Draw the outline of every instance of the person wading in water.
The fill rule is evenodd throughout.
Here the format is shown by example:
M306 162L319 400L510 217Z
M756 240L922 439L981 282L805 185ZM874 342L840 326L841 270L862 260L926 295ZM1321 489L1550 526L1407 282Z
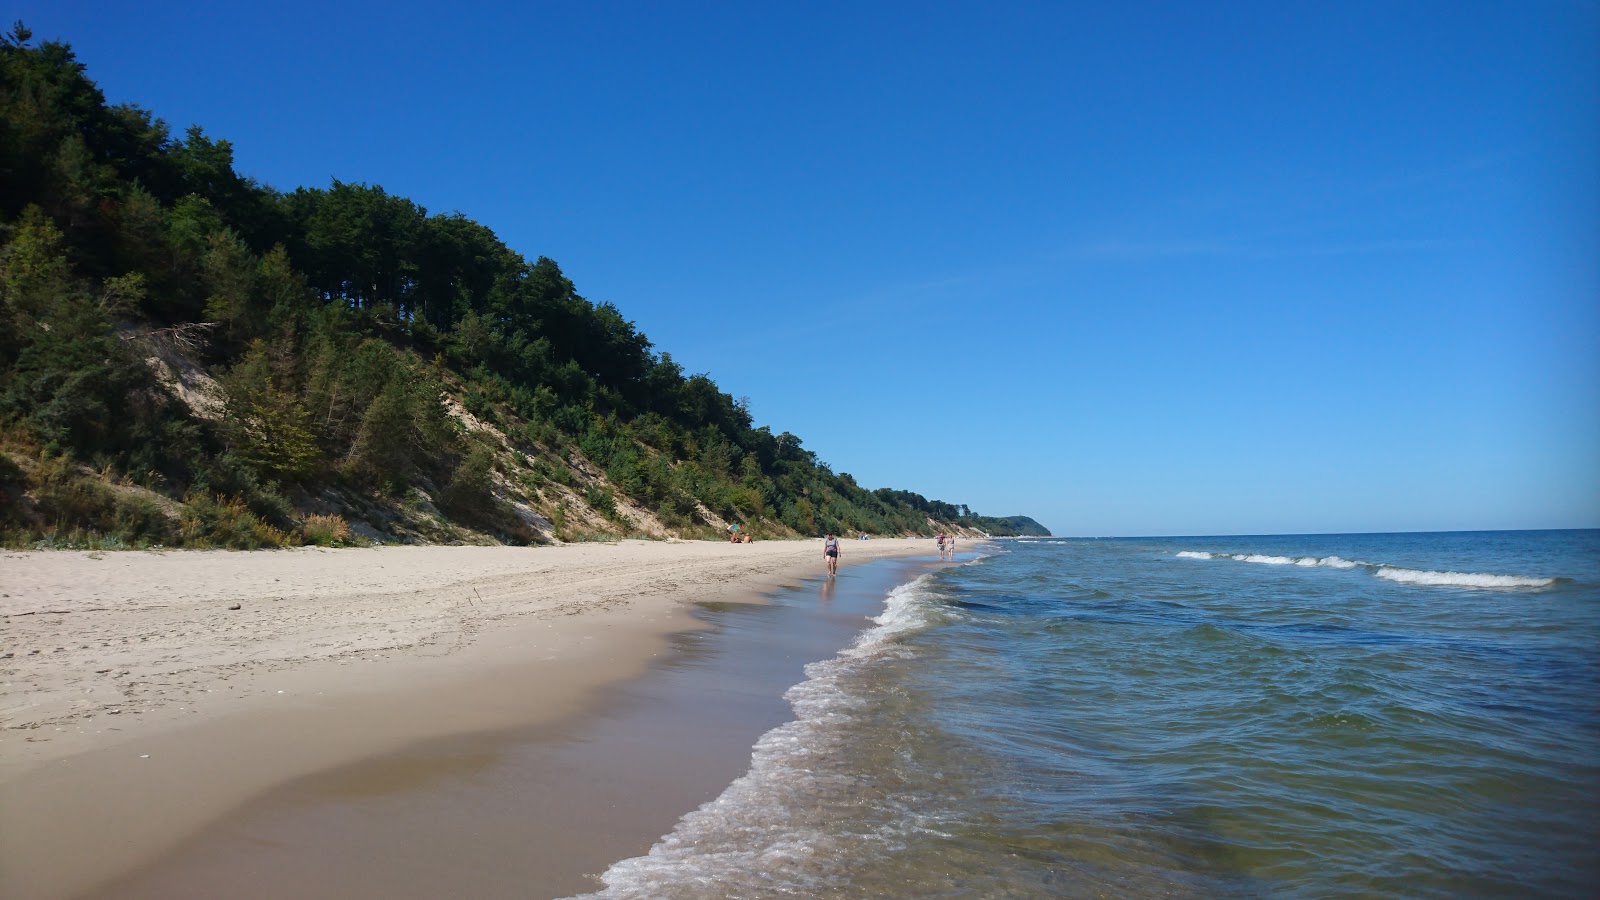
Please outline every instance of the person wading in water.
M831 533L826 536L824 550L825 558L828 574L831 578L837 574L840 551L839 540Z

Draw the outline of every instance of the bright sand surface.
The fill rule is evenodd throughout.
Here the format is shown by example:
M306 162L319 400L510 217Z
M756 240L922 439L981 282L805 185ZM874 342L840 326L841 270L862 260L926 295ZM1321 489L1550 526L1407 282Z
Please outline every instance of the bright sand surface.
M405 780L402 749L426 743L451 759L483 759L486 745L463 736L556 727L603 699L605 689L642 672L703 624L688 613L691 602L746 601L821 573L821 542L626 542L545 548L421 547L253 552L0 553L0 872L0 895L18 898L77 896L139 867L270 789L381 756L391 761L354 779ZM888 556L929 555L930 540L843 541L846 564Z

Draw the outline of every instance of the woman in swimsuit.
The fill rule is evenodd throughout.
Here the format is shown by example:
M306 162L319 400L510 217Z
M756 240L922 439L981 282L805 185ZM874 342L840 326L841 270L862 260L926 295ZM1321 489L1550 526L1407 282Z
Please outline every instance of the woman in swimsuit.
M836 537L831 533L826 536L824 549L828 575L831 577L836 576L840 552L839 543Z

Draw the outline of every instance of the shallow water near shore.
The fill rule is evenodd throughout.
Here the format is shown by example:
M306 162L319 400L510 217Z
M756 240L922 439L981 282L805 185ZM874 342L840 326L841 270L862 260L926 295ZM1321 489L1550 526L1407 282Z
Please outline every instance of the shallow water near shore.
M843 654L807 667L807 678L787 693L797 717L760 738L745 776L682 820L649 852L611 865L601 897L1480 896L1589 897L1600 878L1600 531L1013 541L990 557L921 576L891 593L883 616Z

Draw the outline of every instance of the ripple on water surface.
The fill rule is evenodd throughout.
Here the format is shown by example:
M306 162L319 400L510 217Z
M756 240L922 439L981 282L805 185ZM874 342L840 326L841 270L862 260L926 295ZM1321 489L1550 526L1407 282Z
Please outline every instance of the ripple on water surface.
M689 815L645 857L619 862L605 874L605 896L1330 896L1585 896L1597 882L1600 697L1600 535L1594 532L1032 541L896 588L879 619L839 658L815 664L789 695L796 717L756 745L749 773L715 801Z

